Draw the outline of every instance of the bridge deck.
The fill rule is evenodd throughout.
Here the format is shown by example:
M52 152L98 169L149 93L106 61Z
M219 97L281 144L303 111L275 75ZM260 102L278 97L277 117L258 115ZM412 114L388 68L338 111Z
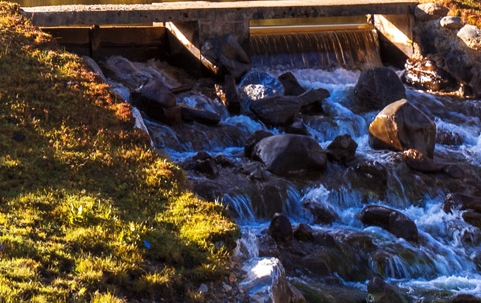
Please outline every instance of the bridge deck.
M411 13L418 1L408 0L303 0L296 1L281 0L277 1L253 1L219 2L196 1L186 2L169 2L149 4L117 5L74 5L31 7L23 8L25 15L31 19L34 25L41 26L51 26L107 24L125 24L176 21L197 21L201 20L216 21L239 21L278 18L301 18L335 16L350 16L372 14L394 15Z

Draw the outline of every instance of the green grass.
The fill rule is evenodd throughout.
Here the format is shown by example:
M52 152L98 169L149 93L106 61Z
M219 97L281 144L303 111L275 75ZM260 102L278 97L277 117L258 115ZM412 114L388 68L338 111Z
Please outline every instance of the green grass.
M200 296L186 286L220 278L224 274L229 255L239 234L238 228L228 215L225 208L212 202L202 201L186 190L183 170L153 152L145 133L134 128L130 107L110 92L107 86L86 68L79 57L57 49L49 36L33 27L22 17L16 4L0 2L0 302L130 302L143 299L182 302L202 300Z

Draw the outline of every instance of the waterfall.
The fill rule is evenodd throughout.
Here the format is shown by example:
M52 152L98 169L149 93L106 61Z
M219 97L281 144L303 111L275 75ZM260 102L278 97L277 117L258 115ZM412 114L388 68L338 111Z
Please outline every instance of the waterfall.
M250 39L251 49L251 60L254 68L261 68L281 66L287 68L316 68L332 70L336 68L355 69L362 69L367 67L382 66L379 51L379 45L377 32L372 29L358 29L360 30L322 31L291 33L274 33L252 34Z

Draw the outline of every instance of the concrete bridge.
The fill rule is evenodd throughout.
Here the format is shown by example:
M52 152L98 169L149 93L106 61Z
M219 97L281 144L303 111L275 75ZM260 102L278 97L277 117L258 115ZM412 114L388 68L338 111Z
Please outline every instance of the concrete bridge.
M276 1L252 1L218 2L195 1L185 2L169 2L137 5L76 5L29 7L23 8L25 15L31 19L33 24L42 27L51 27L79 25L117 25L161 23L182 42L196 57L200 56L199 49L206 40L229 33L233 35L242 46L248 48L250 32L250 22L254 20L292 18L298 18L309 19L321 17L359 16L370 15L373 24L383 36L408 56L412 52L412 32L413 20L412 13L418 1L406 0L278 0Z

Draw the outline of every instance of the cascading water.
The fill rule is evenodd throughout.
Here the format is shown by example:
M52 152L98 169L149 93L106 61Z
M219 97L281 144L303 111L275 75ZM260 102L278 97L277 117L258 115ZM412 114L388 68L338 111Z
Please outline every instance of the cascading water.
M333 31L302 32L298 33L251 34L251 60L253 68L281 65L285 68L315 68L324 69L345 68L350 69L372 67L381 65L377 32L372 29L361 29L348 31L343 30Z
M399 152L372 149L368 143L368 127L378 112L356 113L353 104L355 100L353 89L360 74L359 70L348 70L339 67L380 66L377 40L370 30L362 33L362 42L358 32L265 36L253 36L254 66L276 77L288 69L305 89L325 88L331 96L323 101L323 114L302 117L309 135L325 149L338 135L349 134L358 144L356 155L359 163L345 166L331 163L322 174L308 181L270 176L271 183L263 182L266 178L254 163L245 163L244 145L251 134L258 130L282 133L282 129L269 128L249 115L230 116L215 98L199 97L194 93L188 97L177 97L177 101L192 104L201 99L210 110L218 112L222 119L219 125L211 126L194 123L169 126L145 119L145 123L155 147L165 149L176 162L185 167L197 193L209 199L217 199L229 207L243 231L236 253L244 259L267 256L274 251L281 257L291 282L305 293L307 299L313 302L356 302L357 294L374 302L376 296L367 293L367 281L377 275L396 286L413 301L422 302L445 300L458 293L465 293L481 296L481 262L479 229L463 221L463 211L454 209L451 214L443 211L443 202L447 194L464 181L439 180L436 176L411 171L402 163ZM452 140L438 140L434 156L437 161L462 166L466 176L477 178L481 172L481 113L476 100L469 101L431 95L418 91L407 89L407 99L434 119L439 133ZM419 241L413 243L397 237L380 227L364 226L359 219L359 212L368 204L381 205L400 211L416 223L419 233ZM265 244L260 236L268 226L273 212L284 212L295 226L301 223L306 224L316 232L315 246L300 242L296 247L274 247ZM198 151L204 151L225 163L217 174L207 176L185 164ZM306 208L306 202L332 215L330 222L320 222ZM292 55L284 46L296 44L313 46L302 54ZM366 162L372 171L385 172L384 179L358 168ZM265 66L275 62L282 47L283 66ZM260 53L266 45L272 46L275 52ZM351 299L342 296L343 291L353 294ZM355 43L345 46L345 42Z

